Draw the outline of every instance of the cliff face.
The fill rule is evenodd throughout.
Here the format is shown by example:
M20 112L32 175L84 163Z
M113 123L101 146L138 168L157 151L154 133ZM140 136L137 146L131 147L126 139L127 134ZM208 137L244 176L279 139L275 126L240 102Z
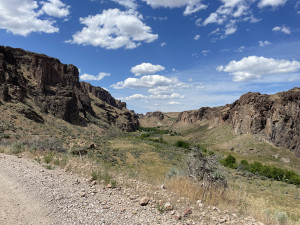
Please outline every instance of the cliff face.
M299 157L300 155L300 88L295 88L286 92L277 93L276 95L266 95L258 93L248 93L243 96L232 104L223 107L209 108L204 108L194 111L184 112L179 115L177 122L193 123L197 121L206 119L215 126L224 123L230 124L233 128L236 134L241 134L248 133L260 135L277 146L287 148L296 153Z
M89 84L79 82L79 74L78 70L75 66L71 65L62 64L58 59L52 58L42 54L38 54L14 48L0 46L0 101L6 102L8 101L14 103L21 102L39 108L41 114L51 114L59 118L72 123L84 123L88 122L87 115L96 116L91 104L91 100L89 96L89 91L113 107L121 109L126 108L126 104L115 100L108 92L101 88L95 87ZM131 130L139 125L134 124L130 124ZM132 120L127 123L134 123Z
M110 93L104 89L100 87L96 87L92 85L89 83L84 82L80 82L81 86L89 93L90 93L99 99L114 107L121 109L127 108L126 107L126 103L116 99L112 97Z

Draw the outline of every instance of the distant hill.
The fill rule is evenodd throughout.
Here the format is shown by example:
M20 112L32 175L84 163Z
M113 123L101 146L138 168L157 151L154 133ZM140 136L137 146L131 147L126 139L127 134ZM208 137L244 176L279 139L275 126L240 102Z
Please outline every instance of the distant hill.
M187 124L208 123L211 127L221 125L225 123L230 125L233 129L235 134L243 134L247 133L259 135L264 139L274 144L279 147L286 148L294 152L298 156L300 156L300 88L296 87L288 91L278 93L274 95L269 95L257 93L248 93L241 96L238 100L231 104L225 106L212 108L208 107L199 108L199 110L187 111L180 113L175 124L175 128L187 126Z

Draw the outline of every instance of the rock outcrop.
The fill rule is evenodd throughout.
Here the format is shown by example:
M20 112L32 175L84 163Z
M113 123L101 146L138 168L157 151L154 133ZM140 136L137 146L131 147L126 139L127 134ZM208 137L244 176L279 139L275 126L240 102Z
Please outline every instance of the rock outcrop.
M154 111L156 112L147 112L145 117L148 118L155 118L159 120L160 121L162 121L165 117L163 113L159 111Z
M300 156L300 88L295 88L285 92L281 92L274 95L269 95L257 93L248 93L240 97L240 99L229 105L222 107L208 108L210 107L200 108L199 110L182 112L178 117L177 122L194 123L198 121L205 120L214 125L219 125L223 123L227 123L232 126L236 134L241 134L248 133L260 135L277 146L289 149L299 156Z
M85 124L89 122L87 115L94 117L96 116L91 104L91 99L88 94L91 93L112 107L127 111L126 104L114 99L107 91L99 87L95 87L87 83L79 83L79 70L73 65L62 64L58 59L52 58L42 54L39 54L9 47L0 46L0 101L16 103L21 102L34 108L38 108L40 112L36 112L31 109L30 113L26 112L22 113L27 117L40 122L44 121L41 114L50 114L56 117L75 124ZM129 127L129 130L133 130L138 126L138 122L129 119L128 124L124 127Z
M80 82L82 87L89 93L90 93L99 99L114 107L121 109L127 108L126 107L126 103L119 100L117 100L111 96L111 94L106 90L100 87L96 87L92 85L89 83L84 82Z

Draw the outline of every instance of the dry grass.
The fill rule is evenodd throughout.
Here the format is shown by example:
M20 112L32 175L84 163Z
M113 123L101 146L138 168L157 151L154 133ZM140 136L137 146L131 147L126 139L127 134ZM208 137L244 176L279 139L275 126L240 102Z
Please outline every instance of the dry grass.
M217 205L220 203L220 199L223 203L223 201L227 201L227 193L222 191L224 190L222 189L214 188L208 191L208 193L204 199L204 190L199 183L195 182L192 180L186 177L174 177L167 181L166 185L167 189L169 189L173 192L179 195L187 198L194 202L198 200L202 200L204 202L209 205Z
M216 206L223 210L230 211L242 216L251 216L254 218L267 224L300 224L299 211L300 202L294 201L294 206L288 205L282 205L274 202L269 196L262 192L261 194L254 194L252 189L254 185L250 185L245 182L241 182L235 185L231 184L229 189L224 193L219 189L215 188L209 191L207 198L203 199L203 188L197 183L186 177L174 177L167 181L166 188L180 196L186 197L192 202L196 202L197 200L201 200L207 205ZM297 191L296 187L292 185L288 189L293 189ZM289 197L284 201L292 201ZM273 192L276 197L278 197L278 193ZM279 185L282 183L278 182L273 185Z

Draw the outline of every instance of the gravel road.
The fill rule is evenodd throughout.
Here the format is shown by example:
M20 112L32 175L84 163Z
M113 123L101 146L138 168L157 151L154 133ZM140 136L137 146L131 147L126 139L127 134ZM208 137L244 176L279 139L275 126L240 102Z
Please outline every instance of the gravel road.
M0 225L32 225L53 224L57 225L62 224L102 224L106 225L111 224L121 225L148 224L203 224L207 225L214 224L262 224L251 218L239 218L234 214L220 211L210 207L204 208L195 208L191 207L193 212L193 218L188 217L178 220L179 213L166 212L162 214L158 210L154 200L150 198L150 202L145 206L140 205L141 196L135 195L133 191L122 187L114 189L108 188L102 185L92 185L87 179L79 177L78 175L69 173L59 168L52 170L45 169L42 165L30 159L24 158L20 158L10 155L0 154Z
M109 189L99 185L93 186L83 178L65 172L59 168L52 170L48 170L32 160L9 155L0 154L0 224L11 225L26 224L130 224L173 224L180 223L169 215L161 215L156 208L148 206L140 206L139 202L139 198L133 199L126 195L126 190L120 189Z

